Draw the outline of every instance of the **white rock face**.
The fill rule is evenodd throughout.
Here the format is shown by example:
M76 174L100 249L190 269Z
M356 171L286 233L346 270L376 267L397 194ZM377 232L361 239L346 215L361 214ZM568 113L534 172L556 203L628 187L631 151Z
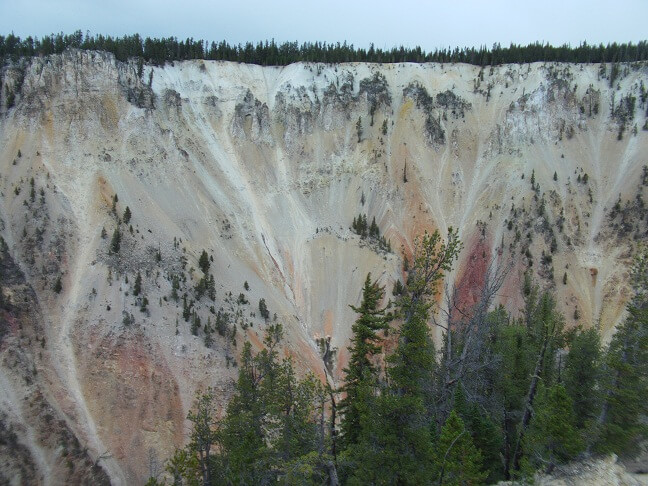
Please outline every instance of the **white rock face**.
M0 410L14 427L30 427L22 396L37 386L44 400L115 484L143 481L185 438L188 428L184 420L196 390L214 385L225 403L236 370L231 366L246 337L259 347L265 325L257 305L262 297L287 330L286 353L323 377L319 338L329 336L337 353L330 365L333 380L341 380L353 315L349 305L358 303L365 275L369 272L390 290L401 274L402 253L411 254L414 238L425 230L458 228L465 246L458 264L445 283L461 285L464 303L471 304L489 260L516 262L499 299L514 312L520 303L519 282L529 260L539 285L555 289L569 325L599 323L607 336L622 317L628 294L627 269L636 243L645 240L648 228L643 201L647 195L648 132L643 131L647 107L640 94L648 82L647 66L624 66L613 87L599 65L537 64L481 68L465 65L296 64L280 68L221 62L189 61L161 67L146 66L140 80L136 65L119 63L109 54L71 51L59 56L32 60L24 65L24 80L13 108L7 108L6 85L15 86L20 70L4 70L0 112L0 233L32 296L35 321L29 332L11 326L0 343L2 382L16 399L0 400ZM183 293L191 301L202 274L197 261L204 248L213 259L210 270L215 278L215 301L205 295L193 305L202 325L195 337L183 317ZM66 471L61 449L43 442L37 432L20 436L45 484L46 471ZM353 218L362 213L375 220L394 252L386 252L350 231ZM9 354L20 345L37 373L27 386ZM230 317L224 337L216 333L211 349L204 347L204 324L215 326L219 310ZM120 252L110 254L111 238L127 205L133 218L122 224ZM138 270L142 277L142 295L132 295ZM179 281L178 303L172 297L174 276ZM52 290L60 276L61 293Z

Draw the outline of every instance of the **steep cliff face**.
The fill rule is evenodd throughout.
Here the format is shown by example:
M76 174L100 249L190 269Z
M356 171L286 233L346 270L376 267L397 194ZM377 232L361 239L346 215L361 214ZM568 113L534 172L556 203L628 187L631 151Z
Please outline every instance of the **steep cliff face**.
M30 481L53 482L68 449L42 436L50 426L25 412L25 386L10 357L18 348L29 354L43 403L54 411L61 428L77 439L85 456L74 457L71 467L124 484L140 481L154 473L189 431L184 419L197 389L213 385L225 404L238 352L245 337L259 345L265 324L257 303L264 298L271 318L284 322L288 335L286 353L323 376L322 350L329 335L334 354L328 362L334 380L341 379L353 315L367 271L389 288L401 277L402 253L411 254L415 236L426 230L457 228L465 245L459 263L445 283L459 285L463 306L474 302L490 261L514 263L498 299L514 311L520 303L520 281L529 264L539 285L555 289L569 325L599 323L607 336L622 317L628 293L627 269L636 244L646 238L648 227L644 199L648 190L646 107L647 65L622 66L611 77L611 66L554 64L511 65L482 69L465 65L296 64L281 68L193 60L159 68L120 63L106 53L68 51L63 55L22 61L3 71L0 107L0 229L8 255L24 277L20 289L2 280L3 299L29 299L30 336L22 336L15 323L18 310L2 310L1 376L7 399L0 401L3 430L24 428L16 439L30 455ZM375 221L392 252L376 238L361 238L350 227L360 213ZM207 250L215 295L201 294L199 258ZM214 330L211 346L205 347L205 326ZM134 287L140 272L141 293ZM127 205L133 217L124 222Z

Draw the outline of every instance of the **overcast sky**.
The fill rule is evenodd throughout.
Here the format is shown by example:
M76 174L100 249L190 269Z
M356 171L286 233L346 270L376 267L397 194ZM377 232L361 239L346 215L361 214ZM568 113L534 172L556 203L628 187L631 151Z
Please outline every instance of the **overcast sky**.
M346 41L358 47L368 47L372 41L377 47L410 46L420 45L425 50L451 46L474 46L545 41L556 45L566 43L577 45L585 39L588 43L637 41L648 38L648 0L534 0L446 0L442 1L384 0L332 0L315 2L311 0L250 0L246 1L192 0L177 1L165 0L0 0L0 34L14 33L22 37L29 35L41 36L59 32L70 33L79 29L85 32L119 35L136 33L153 37L172 36L208 40L226 40L231 43L272 39L279 41Z

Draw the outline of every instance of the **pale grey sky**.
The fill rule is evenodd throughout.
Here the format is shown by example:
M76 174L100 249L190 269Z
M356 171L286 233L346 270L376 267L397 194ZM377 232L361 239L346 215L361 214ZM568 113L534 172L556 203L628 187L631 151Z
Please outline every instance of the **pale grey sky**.
M388 1L334 0L315 2L311 0L231 0L226 2L217 0L0 0L0 34L14 33L23 37L30 35L42 36L54 32L70 33L76 30L115 35L138 33L143 36L162 37L171 36L218 41L224 39L231 43L272 39L279 41L346 41L358 47L368 47L371 41L378 47L411 46L419 45L426 50L451 46L491 46L495 41L502 44L547 41L555 45L566 43L576 45L585 39L588 43L637 41L648 38L648 0L533 0L470 0L418 1L410 0Z

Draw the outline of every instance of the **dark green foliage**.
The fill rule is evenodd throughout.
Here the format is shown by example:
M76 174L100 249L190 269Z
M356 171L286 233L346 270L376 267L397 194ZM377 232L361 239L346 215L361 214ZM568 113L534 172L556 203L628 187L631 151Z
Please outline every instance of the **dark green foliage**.
M225 336L228 330L229 317L227 314L223 314L220 310L216 315L216 319L215 326L216 330L220 336Z
M263 319L267 321L270 317L270 313L267 307L266 302L264 298L259 299L259 306L258 304L260 314Z
M176 302L177 302L179 298L178 291L180 287L180 280L178 276L177 275L173 275L171 279L172 281L172 285L171 298Z
M393 354L389 356L387 372L388 382L374 398L369 386L360 386L357 392L363 402L368 404L360 407L360 430L358 434L358 442L347 450L351 470L349 484L364 484L375 482L382 484L426 484L431 482L434 475L434 467L432 441L434 426L434 392L432 385L436 367L435 350L427 323L434 296L438 291L438 285L445 272L450 270L461 247L455 231L449 230L447 243L442 242L439 232L417 239L407 285L397 303L398 315L402 320L397 347Z
M374 217L370 226L367 222L367 215L360 213L356 219L355 216L352 225L352 230L364 239L369 237L371 241L377 245L379 250L391 252L391 247L390 242L385 239L384 236L380 236L380 230L376 222Z
M246 343L242 352L238 379L233 397L217 432L220 447L212 452L216 456L214 466L220 463L227 464L226 468L218 470L223 476L217 484L276 484L279 480L283 484L322 484L327 476L327 465L330 461L326 449L327 439L317 424L324 390L311 376L301 380L296 379L291 360L280 361L278 346L282 338L282 326L273 324L269 327L265 342L265 349L256 355L252 353L251 345Z
M61 277L57 277L57 279L53 287L53 291L58 294L59 293L62 291L62 284Z
M359 214L357 218L354 218L352 225L354 232L364 238L368 235L368 229L367 218L366 214Z
M342 418L340 423L341 443L347 447L358 442L361 429L361 418L370 408L374 390L378 382L378 371L374 362L374 356L380 351L378 331L386 329L389 319L386 315L385 309L380 306L384 293L384 288L371 280L371 274L367 274L363 290L362 301L359 307L350 306L359 315L352 327L352 336L349 348L350 356L348 366L343 370L345 374L345 382L341 389L347 395L339 404L338 408Z
M400 280L396 280L393 287L392 292L392 296L397 296L402 294L404 289L403 285Z
M195 294L196 299L199 300L201 299L207 290L209 282L210 282L209 278L205 275L199 281L194 288Z
M128 206L127 206L123 214L123 217L122 217L124 224L129 224L129 223L131 219L131 212Z
M538 42L522 45L501 46L498 42L491 48L442 48L427 53L418 46L412 48L396 47L384 50L371 45L369 49L356 47L346 43L307 42L300 45L296 42L277 44L274 40L262 42L233 45L226 42L207 42L201 39L153 38L143 38L138 34L116 37L101 35L84 35L80 30L70 34L53 34L40 38L31 36L24 39L14 35L0 36L0 57L43 56L62 52L68 48L110 51L122 62L131 57L141 57L147 62L160 65L171 61L191 59L209 59L251 63L263 65L286 65L297 62L322 62L326 63L359 62L397 63L408 62L468 63L479 66L494 65L507 63L558 62L598 63L605 62L631 62L648 60L648 43L642 40L636 44L619 43L592 45L584 43L575 48L565 45L556 47Z
M454 410L463 421L472 438L474 445L481 452L483 469L488 480L488 484L492 484L496 483L503 478L501 464L501 452L503 445L503 439L500 424L490 418L487 412L478 406L476 402L468 403L462 385L456 387L454 402Z
M648 411L648 335L648 249L644 248L637 258L631 275L634 295L628 306L628 315L623 323L618 328L605 354L604 361L603 404L598 420L600 430L595 449L601 452L631 453L637 450L637 443L648 435L648 428L642 418Z
M143 312L147 312L148 310L147 305L148 307L149 302L147 298L148 297L142 297L140 307L140 311Z
M195 336L199 335L198 334L198 330L200 329L201 325L201 320L195 310L191 316L191 333Z
M187 298L186 293L183 297L183 319L187 322L188 322L190 317L191 317L191 308L192 306L187 303Z
M475 447L470 433L457 413L453 409L442 429L440 436L435 446L435 463L436 467L434 480L439 484L456 486L474 484L484 484L487 475L482 468L482 456L479 450Z
M369 236L372 237L378 237L380 232L375 220L375 216L372 220L371 227L370 225L369 232Z
M565 360L565 365L563 376L565 388L573 403L574 410L578 412L575 419L576 428L588 430L593 426L600 409L600 391L599 386L602 375L602 353L599 332L593 328L585 330L579 329L573 331L569 339L569 352Z
M445 244L437 233L417 239L405 286L400 285L392 315L381 306L385 291L367 275L352 334L341 399L312 377L297 380L291 361L278 358L282 326L271 324L263 348L256 356L248 342L244 345L234 395L219 426L213 421L201 430L214 432L208 453L197 439L167 462L167 470L187 484L328 484L491 484L503 479L514 479L573 460L590 444L591 451L620 454L634 451L646 432L648 376L648 249L640 254L632 274L634 295L628 307L628 316L603 354L598 332L593 329L563 332L564 321L551 294L536 287L527 272L522 287L524 306L518 318L512 318L501 306L489 312L492 300L482 297L475 309L461 309L460 317L447 316L442 352L437 353L430 334L430 320L444 274L450 270L462 246L452 229ZM206 347L212 346L214 330L236 345L236 332L227 313L217 312L213 326L209 317L203 329ZM391 319L396 320L397 340L394 351L383 348L385 341L380 333ZM192 333L199 334L200 319L185 295L183 305L187 320L192 319ZM498 292L487 280L481 294ZM473 325L479 332L466 332Z
M120 249L121 238L121 234L119 230L119 228L116 228L113 233L110 246L110 252L113 253L118 253Z
M573 403L562 384L558 384L548 387L540 386L537 399L534 408L534 415L527 434L524 438L524 449L527 461L536 467L547 466L549 469L555 465L565 463L574 458L584 450L584 443L576 427L576 418L573 408Z
M209 316L206 325L205 323L204 330L204 341L205 347L209 348L212 346L213 342L213 329L211 323L211 319Z
M184 475L186 479L200 477L203 485L209 485L216 484L218 476L217 469L217 457L215 457L217 442L216 417L216 406L214 393L210 388L205 393L197 395L193 410L188 413L187 419L193 423L189 443L186 450L186 459L190 454L196 460L192 461L187 460Z
M210 300L214 301L216 297L216 295L215 280L213 275L210 275L207 284L207 293Z
M203 273L203 274L207 275L208 272L210 267L210 261L207 252L203 250L199 259L198 263L199 267Z
M141 292L142 288L142 277L140 272L138 271L135 281L133 289L133 294L134 296L138 296Z

